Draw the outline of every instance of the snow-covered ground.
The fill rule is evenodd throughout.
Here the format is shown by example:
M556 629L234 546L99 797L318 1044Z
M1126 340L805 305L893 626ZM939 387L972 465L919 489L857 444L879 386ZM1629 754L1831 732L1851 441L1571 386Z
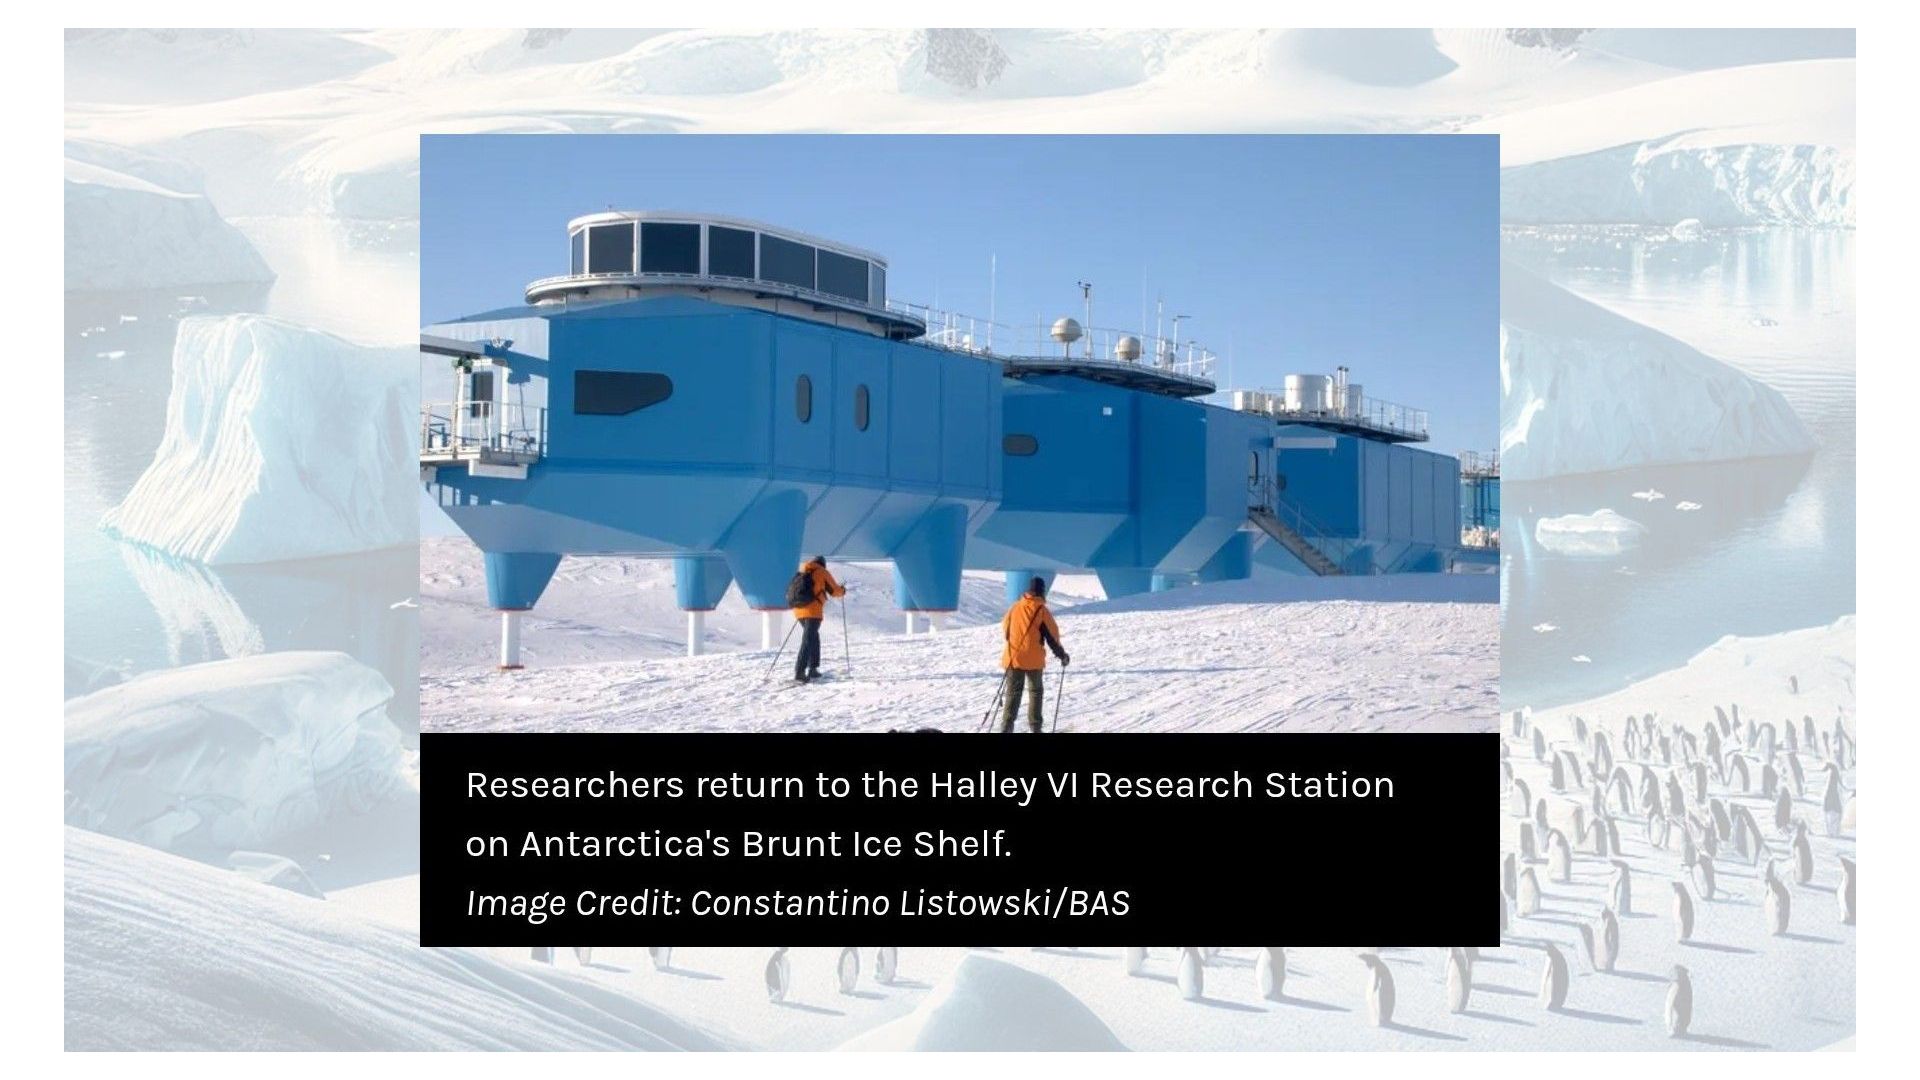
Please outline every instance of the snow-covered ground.
M477 551L463 540L435 539L422 544L422 724L424 730L884 730L897 727L976 728L997 688L1003 585L1000 575L968 575L962 609L942 633L907 638L883 583L889 580L884 566L849 567L848 633L843 636L836 611L822 630L828 683L790 687L791 645L780 663L758 649L759 618L732 592L712 618L723 654L684 658L684 615L673 608L668 564L611 560L567 560L567 590L552 589L523 626L526 670L501 673L490 658L497 615L485 610ZM1498 578L1482 575L1405 575L1397 578L1254 581L1204 585L1113 601L1085 602L1085 579L1065 578L1055 589L1064 644L1072 657L1062 730L1491 730L1498 706ZM1048 693L1059 693L1056 666Z

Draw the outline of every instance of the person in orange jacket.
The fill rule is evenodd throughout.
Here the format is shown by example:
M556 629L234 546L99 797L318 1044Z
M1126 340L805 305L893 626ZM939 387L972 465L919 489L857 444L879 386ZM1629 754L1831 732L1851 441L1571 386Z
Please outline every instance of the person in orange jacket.
M837 598L845 597L845 590L827 570L825 556L816 556L801 566L789 590L789 602L796 604L792 608L793 615L802 628L803 637L796 660L794 679L802 684L820 676L821 651L820 630L824 615L824 605L829 596ZM810 588L805 589L806 603L795 603L802 598L796 592L804 575Z
M1036 576L1030 580L1027 592L1008 610L1002 621L1005 644L1001 661L1006 673L1005 700L1001 733L1011 733L1024 691L1029 700L1029 727L1034 734L1043 731L1043 695L1045 650L1050 650L1064 668L1071 659L1060 644L1060 629L1045 603L1046 581Z

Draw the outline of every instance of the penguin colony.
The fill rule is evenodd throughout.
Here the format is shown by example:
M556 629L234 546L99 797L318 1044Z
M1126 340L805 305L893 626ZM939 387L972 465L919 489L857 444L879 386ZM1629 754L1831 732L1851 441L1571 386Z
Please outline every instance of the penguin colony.
M1837 720L1824 732L1808 715L1798 723L1743 720L1737 706L1727 706L1692 725L1647 714L1609 725L1572 716L1552 734L1523 710L1505 717L1500 766L1504 815L1500 885L1503 968L1478 984L1502 995L1526 995L1544 1013L1580 1017L1582 991L1601 980L1655 975L1662 991L1638 1020L1679 1040L1695 1034L1695 976L1686 960L1714 956L1715 938L1735 920L1754 920L1763 935L1788 938L1800 927L1817 936L1855 923L1856 860L1852 816L1856 758L1852 734ZM1374 1027L1392 1029L1400 990L1450 1014L1472 1017L1480 950L1470 947L1415 949L1356 948L1355 997L1340 1004ZM1287 948L1127 947L1114 951L1122 976L1164 980L1187 1002L1209 999L1209 970L1219 967L1250 968L1256 999L1281 1006L1309 1000L1288 998L1290 962ZM842 948L831 972L807 971L797 986L789 948L774 948L764 964L767 999L773 1003L857 994L863 971L878 987L894 986L900 977L901 951L892 947L864 951ZM1717 1031L1741 1032L1743 988L1724 979L1703 989L1704 1018ZM1248 997L1245 974L1212 990L1220 999ZM673 949L653 946L647 952L657 970L671 970ZM1752 980L1768 979L1767 957L1751 956ZM561 949L534 948L533 959L552 964ZM593 949L574 948L575 962L591 966ZM1417 979L1420 952L1430 954L1427 979ZM1530 758L1534 785L1517 773Z

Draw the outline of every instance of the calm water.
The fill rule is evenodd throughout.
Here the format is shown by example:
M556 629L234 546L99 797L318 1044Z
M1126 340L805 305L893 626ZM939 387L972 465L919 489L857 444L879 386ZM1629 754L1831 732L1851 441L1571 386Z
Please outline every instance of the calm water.
M1506 485L1503 491L1504 594L1503 697L1508 706L1557 704L1585 698L1679 665L1725 634L1756 635L1823 624L1855 611L1855 373L1853 234L1796 230L1745 230L1683 243L1642 231L1509 232L1504 254L1601 304L1680 339L1774 387L1786 397L1819 445L1810 457L1642 469L1540 483ZM1648 528L1638 548L1612 559L1571 557L1545 552L1533 539L1534 524L1543 516L1591 512L1606 506ZM1667 495L1657 503L1631 497L1650 487ZM1673 509L1683 499L1702 505L1692 513ZM1531 629L1542 622L1559 628L1546 634Z
M418 611L407 602L417 588L417 554L409 548L342 557L211 569L111 538L99 527L101 516L122 499L150 461L163 433L175 329L180 318L196 314L265 312L363 341L405 341L414 331L414 265L408 233L343 236L316 222L273 220L244 223L247 232L282 276L271 288L169 290L157 293L69 294L66 299L65 434L66 691L69 697L158 668L282 649L341 650L380 670L399 691L389 712L404 729L417 727Z

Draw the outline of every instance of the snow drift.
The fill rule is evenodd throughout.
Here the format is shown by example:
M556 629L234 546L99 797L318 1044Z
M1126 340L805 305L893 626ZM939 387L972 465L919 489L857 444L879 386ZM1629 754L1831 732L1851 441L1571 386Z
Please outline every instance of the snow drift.
M70 1050L713 1050L731 1047L706 1031L583 976L461 949L420 949L412 932L222 870L69 827L65 844L65 1046Z
M1529 480L1650 465L1717 461L1806 453L1813 448L1812 439L1785 399L1776 391L1673 338L1582 299L1511 262L1502 261L1500 368L1502 387L1501 455L1507 480Z
M247 238L221 218L205 195L179 190L85 159L85 154L65 158L64 241L65 288L70 291L172 288L178 286L272 281L273 275Z
M407 543L417 537L417 501L411 427L415 413L417 359L410 350L366 347L263 315L187 318L178 327L164 434L152 462L121 503L102 522L113 532L176 556L211 564L250 563L350 553Z
M1049 977L974 953L965 958L947 981L911 1013L843 1044L845 1050L896 1051L1119 1051L1127 1049L1100 1018L1069 991Z
M167 850L205 854L269 846L274 839L347 815L363 812L405 791L410 783L405 749L385 710L393 692L381 674L337 652L281 652L157 671L67 702L65 713L65 816L67 823Z
M1606 507L1589 514L1570 514L1539 519L1535 528L1536 540L1548 551L1564 555L1599 557L1619 555L1637 544L1646 531L1644 526Z

